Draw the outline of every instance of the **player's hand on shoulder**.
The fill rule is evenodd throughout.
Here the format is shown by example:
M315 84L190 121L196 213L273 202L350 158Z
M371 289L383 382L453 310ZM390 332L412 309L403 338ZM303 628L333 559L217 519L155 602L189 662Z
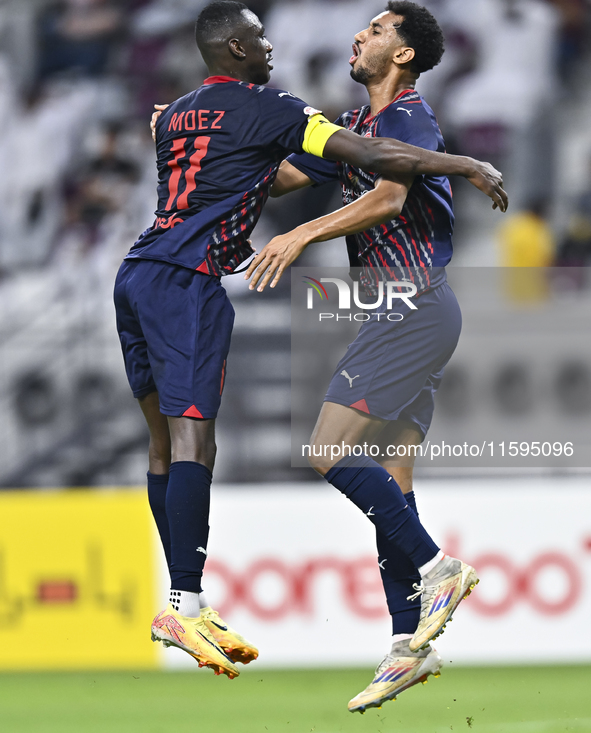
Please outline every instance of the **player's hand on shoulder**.
M165 109L170 105L166 104L162 105L158 104L154 105L156 111L153 113L150 124L150 128L152 133L152 139L156 142L156 127L157 121L160 116Z
M493 200L493 209L499 208L503 212L507 211L508 203L508 197L503 188L503 178L501 173L489 163L472 159L473 172L467 176L467 180Z
M256 289L261 293L268 283L272 280L270 287L275 288L285 270L305 249L309 243L309 239L304 234L300 227L292 231L272 239L263 250L251 263L245 274L245 279L253 278L248 288L252 290Z

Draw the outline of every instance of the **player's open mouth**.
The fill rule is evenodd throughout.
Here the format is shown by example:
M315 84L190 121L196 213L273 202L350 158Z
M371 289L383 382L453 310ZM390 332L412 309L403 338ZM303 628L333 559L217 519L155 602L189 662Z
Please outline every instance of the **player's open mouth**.
M349 62L352 66L354 64L357 59L360 55L360 52L358 47L357 44L353 44L352 48L353 50L353 55L350 57Z
M267 59L268 68L271 70L274 68L271 62L273 61L273 57L271 56L270 55Z

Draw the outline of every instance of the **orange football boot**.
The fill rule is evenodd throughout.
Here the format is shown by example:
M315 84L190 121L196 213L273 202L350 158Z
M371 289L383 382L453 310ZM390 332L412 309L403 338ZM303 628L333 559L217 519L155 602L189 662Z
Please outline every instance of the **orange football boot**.
M161 641L166 646L175 646L185 651L195 658L201 667L205 666L213 669L216 675L225 674L231 679L239 675L239 670L225 653L210 632L203 617L193 618L181 616L169 603L165 610L156 616L151 625L152 641Z

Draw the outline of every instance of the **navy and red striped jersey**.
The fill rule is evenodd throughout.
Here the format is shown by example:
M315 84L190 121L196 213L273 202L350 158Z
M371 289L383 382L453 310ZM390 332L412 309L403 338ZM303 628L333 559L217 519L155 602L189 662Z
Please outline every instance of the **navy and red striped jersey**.
M410 189L400 216L386 223L347 237L347 245L351 267L361 268L360 280L369 294L375 292L375 285L384 275L398 279L402 276L416 281L419 291L434 285L445 276L442 269L450 261L452 254L452 236L454 221L451 187L448 178L421 175L416 177ZM335 123L365 137L389 137L423 148L441 152L445 151L444 141L433 111L415 90L405 90L393 102L372 117L369 104L358 110L347 111ZM318 184L338 179L342 186L344 204L351 203L373 189L379 177L346 164L319 159L307 154L289 156L288 160Z
M259 217L281 161L291 152L301 152L309 117L319 112L287 92L242 82L226 77L209 77L201 87L171 104L158 119L156 130L158 177L158 204L155 223L139 237L126 258L162 260L216 276L230 273L253 253L248 239Z

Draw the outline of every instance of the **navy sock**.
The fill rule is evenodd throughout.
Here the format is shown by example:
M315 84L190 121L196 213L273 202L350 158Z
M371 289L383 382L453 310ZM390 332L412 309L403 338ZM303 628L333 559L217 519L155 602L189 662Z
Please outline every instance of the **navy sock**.
M211 471L202 464L188 461L179 461L171 464L166 499L166 513L170 530L171 548L171 559L170 568L172 589L197 593L202 592L201 581L207 550L209 527L210 488L212 477Z
M169 478L169 474L153 474L148 471L147 476L148 497L149 503L159 534L163 547L166 558L167 565L170 571L171 557L170 533L166 511L166 495Z
M354 457L342 458L324 477L353 502L372 522L380 533L406 555L417 568L428 563L440 550L420 522L414 511L409 507L399 486L386 470L368 456Z
M392 619L392 634L413 634L418 626L420 615L421 602L418 598L413 601L407 600L408 596L414 593L413 584L420 583L420 574L410 559L393 544L387 540L384 536L376 532L379 568L390 614ZM409 507L418 515L414 493L413 491L403 495Z
M416 502L416 498L414 494L414 490L413 490L403 495L407 502L407 503L418 517L418 511Z

